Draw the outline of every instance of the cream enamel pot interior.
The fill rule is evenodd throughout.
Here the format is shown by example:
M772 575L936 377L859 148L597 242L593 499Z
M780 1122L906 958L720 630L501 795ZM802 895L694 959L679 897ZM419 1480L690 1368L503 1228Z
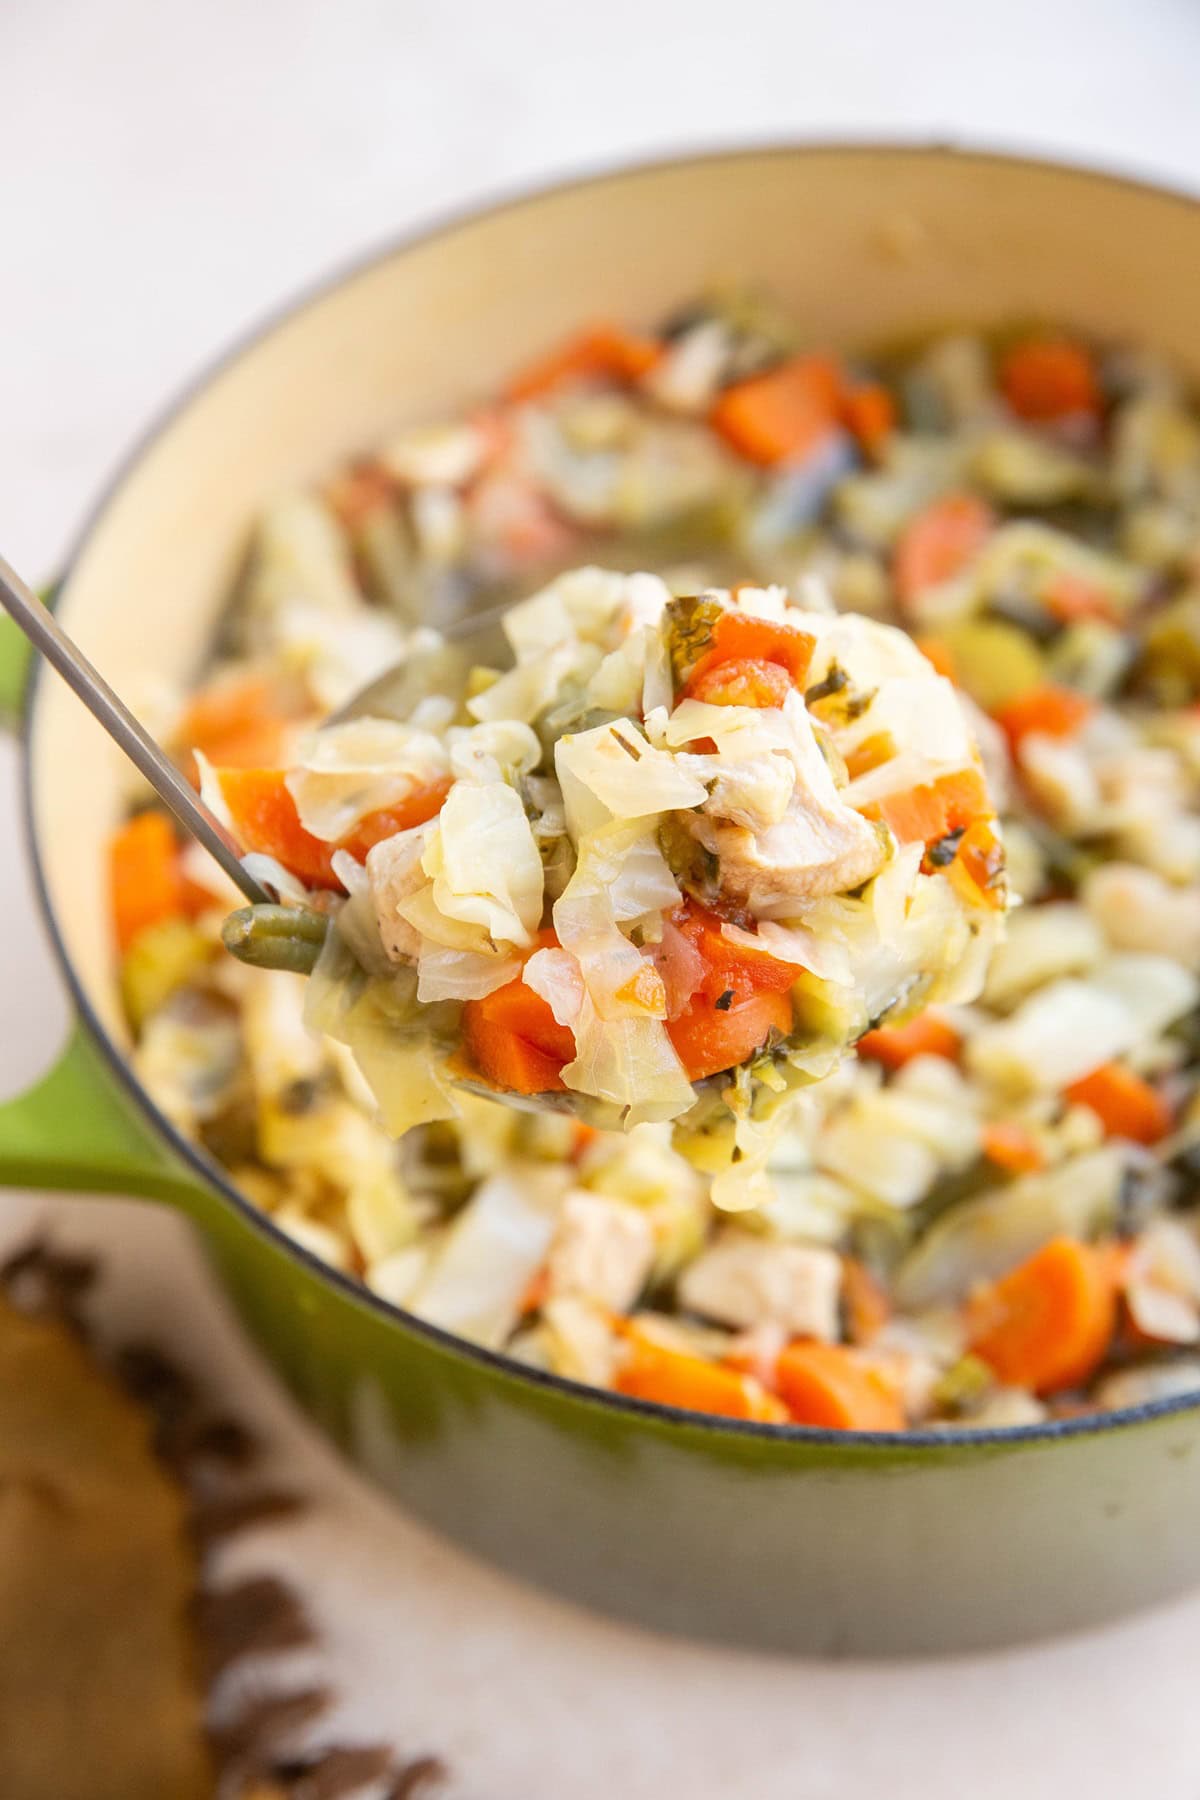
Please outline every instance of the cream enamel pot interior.
M351 1456L421 1516L501 1565L583 1601L658 1627L783 1648L896 1652L984 1644L1083 1625L1200 1580L1200 1400L1004 1433L944 1432L889 1438L708 1421L583 1390L466 1346L372 1298L292 1245L242 1201L215 1167L179 1142L129 1075L108 935L103 846L118 809L117 754L69 692L48 676L35 681L27 716L30 833L45 907L82 1020L71 1051L38 1091L0 1111L0 1178L19 1183L134 1190L173 1200L191 1216L245 1322L295 1393ZM780 293L817 344L883 341L941 324L1045 316L1152 341L1200 371L1200 208L1185 198L1094 173L946 150L802 147L717 155L617 173L507 204L387 252L301 304L223 364L177 408L120 473L83 535L58 591L61 619L120 691L132 694L148 670L180 678L197 667L260 503L406 421L439 415L487 391L507 370L590 317L652 320L718 277L751 278Z

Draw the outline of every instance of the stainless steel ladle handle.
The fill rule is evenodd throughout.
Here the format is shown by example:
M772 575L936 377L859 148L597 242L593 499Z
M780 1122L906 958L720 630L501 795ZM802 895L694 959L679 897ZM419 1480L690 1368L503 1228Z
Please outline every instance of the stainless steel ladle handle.
M252 904L271 904L276 897L246 871L234 839L69 636L29 586L0 555L0 602L38 651L44 656L138 769L187 833L198 840Z

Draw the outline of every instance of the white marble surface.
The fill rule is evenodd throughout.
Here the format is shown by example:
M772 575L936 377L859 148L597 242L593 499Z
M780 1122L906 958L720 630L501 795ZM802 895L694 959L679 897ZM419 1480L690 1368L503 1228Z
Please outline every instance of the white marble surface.
M437 210L517 182L668 147L803 133L938 135L1061 150L1200 186L1200 14L1190 0L1025 0L964 6L961 0L744 0L736 9L713 1L611 0L601 9L476 0L211 0L203 7L138 0L6 0L0 8L3 282L0 286L0 497L5 553L34 574L51 570L114 457L173 388L245 324L329 264ZM112 1330L151 1329L207 1365L229 1398L272 1431L282 1469L321 1499L307 1523L242 1546L239 1558L298 1569L326 1630L333 1675L354 1697L341 1716L346 1728L448 1753L456 1769L455 1794L487 1800L655 1800L671 1789L705 1800L844 1800L872 1792L900 1800L1142 1794L1193 1800L1200 1788L1193 1666L1200 1639L1200 1597L1085 1638L1003 1655L899 1666L773 1661L646 1639L525 1592L430 1538L354 1480L310 1434L243 1346L174 1220L131 1204L0 1196L0 1240L45 1215L65 1241L104 1249L110 1268L101 1310ZM65 1014L16 847L0 858L0 1093L17 1090L47 1062L64 1030ZM15 756L0 744L0 843L17 845Z

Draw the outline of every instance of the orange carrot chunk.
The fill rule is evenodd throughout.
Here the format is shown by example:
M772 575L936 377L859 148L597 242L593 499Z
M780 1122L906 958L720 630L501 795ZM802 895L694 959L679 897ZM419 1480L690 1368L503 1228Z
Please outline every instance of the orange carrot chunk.
M896 1070L920 1055L936 1055L952 1061L956 1059L960 1048L960 1037L951 1025L933 1012L926 1011L904 1024L880 1027L867 1033L859 1041L857 1047L859 1055L880 1063L889 1070Z
M1061 337L1035 336L1014 345L1003 358L1000 369L1000 387L1009 406L1017 416L1035 424L1049 422L1078 413L1097 415L1101 407L1101 393L1093 359L1084 347Z
M340 891L341 885L332 869L332 856L340 848L361 860L377 841L422 823L437 814L450 784L444 779L414 790L405 800L366 816L346 837L335 843L317 838L302 826L293 797L286 785L286 770L225 768L214 771L238 837L247 850L272 856L309 887Z
M981 1136L981 1148L983 1156L999 1168L1014 1174L1037 1172L1045 1166L1045 1155L1038 1141L1028 1129L1014 1121L997 1121L983 1126Z
M764 374L727 386L710 411L710 423L744 458L762 465L798 460L812 452L838 423L843 389L842 371L835 359L818 353L796 356Z
M730 663L751 662L779 666L791 685L800 688L806 679L816 641L811 635L795 627L730 610L720 616L713 628L710 644L692 667L680 698L702 698L696 689L713 670Z
M899 1432L905 1428L905 1415L894 1387L882 1372L852 1347L814 1342L796 1342L781 1353L776 1370L779 1392L794 1422L817 1427L864 1431Z
M1043 593L1044 605L1054 617L1066 624L1084 620L1100 620L1107 623L1120 623L1119 613L1110 595L1098 585L1075 573L1061 571L1047 583Z
M982 770L973 766L930 782L885 797L864 810L883 819L900 843L924 842L928 846L992 813L992 808Z
M990 819L979 819L967 826L959 842L949 870L950 878L969 905L984 904L996 910L1002 910L1006 903L1005 859L1003 846Z
M934 501L911 519L900 534L893 552L892 571L898 598L904 606L913 603L921 593L955 577L977 555L994 527L994 515L985 502L971 494L948 494Z
M994 717L1007 737L1011 748L1016 752L1025 738L1034 733L1067 740L1079 731L1095 710L1094 702L1071 689L1051 684L1044 684L1013 699L995 713Z
M686 693L688 698L711 704L763 708L782 708L793 685L785 669L776 663L741 657L706 668L699 676L694 675L688 682Z
M862 383L850 388L843 398L841 410L842 421L862 448L873 456L878 454L896 426L896 410L891 395L885 387L877 383Z
M1044 1394L1083 1384L1103 1359L1113 1335L1117 1316L1116 1266L1110 1250L1061 1235L1003 1277L977 1291L968 1302L965 1319L971 1350L990 1366L1000 1381Z
M788 1410L751 1376L653 1342L634 1328L628 1332L628 1353L617 1372L614 1384L618 1391L630 1397L702 1413L767 1422L786 1422Z
M657 340L630 333L611 323L601 321L528 366L511 379L505 391L505 398L512 403L523 403L542 398L567 382L590 379L608 379L624 382L635 381L652 367L662 354L662 346Z
M1109 1062L1069 1086L1064 1092L1072 1102L1088 1106L1100 1119L1108 1136L1118 1137L1149 1145L1159 1141L1171 1130L1173 1121L1170 1107L1158 1091L1140 1076L1118 1063Z
M171 823L163 813L145 811L128 820L114 835L110 844L110 901L117 946L123 954L143 929L184 912L184 893L177 842Z
M231 677L221 677L196 693L185 708L176 733L177 742L189 751L200 751L214 766L248 768L274 765L286 752L288 734L304 711L296 695L275 677L259 673Z
M471 1063L486 1080L498 1088L522 1094L564 1091L561 1069L575 1057L575 1040L569 1028L558 1024L548 1003L519 977L484 998L467 1002L462 1013L463 1046Z
M690 1080L700 1080L740 1064L766 1043L773 1030L786 1037L793 1028L793 1013L789 995L775 991L761 991L739 999L733 987L714 998L703 991L692 998L679 1016L667 1023L667 1031Z
M932 665L938 674L955 683L958 679L957 661L951 645L943 638L920 635L914 639L917 647Z

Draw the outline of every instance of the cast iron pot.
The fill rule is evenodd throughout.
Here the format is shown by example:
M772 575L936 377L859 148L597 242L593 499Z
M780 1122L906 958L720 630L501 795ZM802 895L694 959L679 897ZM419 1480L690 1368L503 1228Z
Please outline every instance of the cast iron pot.
M415 1513L481 1555L570 1597L659 1628L778 1648L885 1653L984 1645L1086 1625L1200 1579L1200 1397L1094 1418L998 1432L846 1434L705 1419L596 1392L532 1372L421 1323L316 1261L262 1217L212 1161L178 1136L131 1074L113 976L103 869L105 839L119 811L117 756L64 686L39 675L24 700L29 838L46 917L79 1018L64 1057L36 1090L0 1110L0 1176L7 1184L143 1194L177 1205L192 1221L246 1326L301 1403L353 1459ZM407 421L451 411L580 322L599 315L650 321L719 276L750 276L782 295L814 343L868 343L946 324L1042 316L1153 340L1200 372L1200 208L1189 199L1092 172L942 149L801 146L703 157L620 172L503 205L387 251L309 298L237 352L179 404L120 473L85 530L58 588L61 619L121 691L150 669L180 677L196 667L261 502ZM0 659L11 699L22 693L21 657L10 634Z

